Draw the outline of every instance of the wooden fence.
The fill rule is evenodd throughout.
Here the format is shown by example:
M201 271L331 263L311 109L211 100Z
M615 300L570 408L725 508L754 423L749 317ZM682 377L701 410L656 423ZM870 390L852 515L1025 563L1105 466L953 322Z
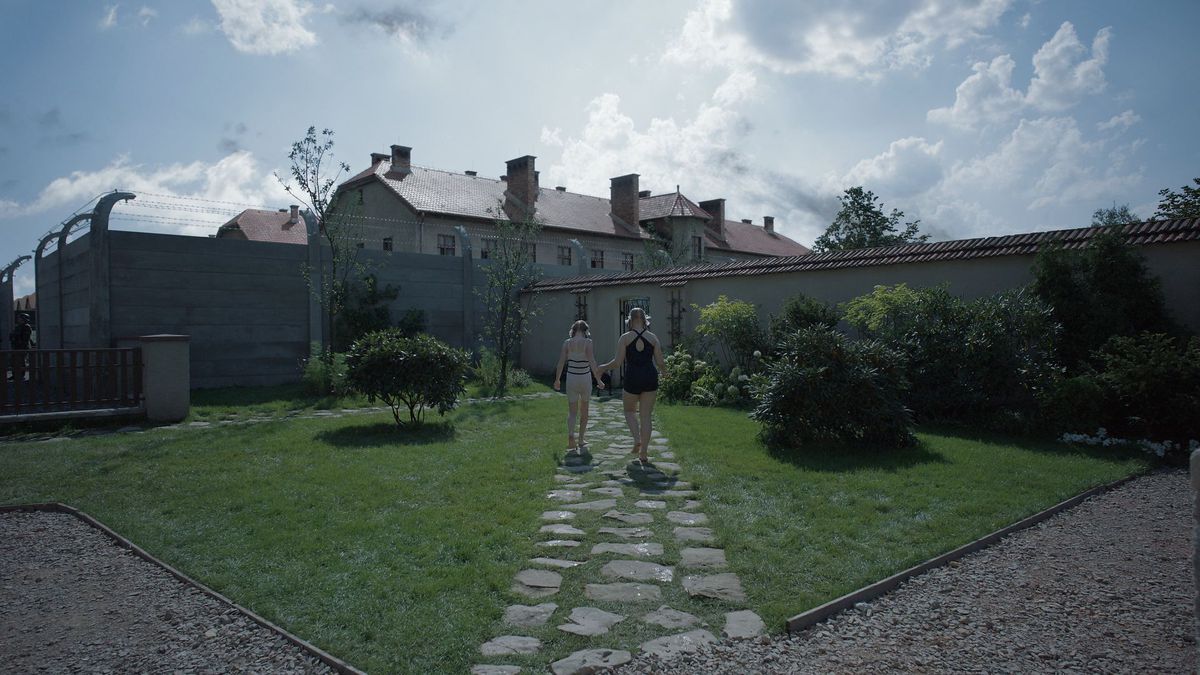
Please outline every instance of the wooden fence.
M143 361L140 347L109 349L63 349L18 351L0 351L0 368L4 381L0 389L0 416L21 414L140 407L143 403Z

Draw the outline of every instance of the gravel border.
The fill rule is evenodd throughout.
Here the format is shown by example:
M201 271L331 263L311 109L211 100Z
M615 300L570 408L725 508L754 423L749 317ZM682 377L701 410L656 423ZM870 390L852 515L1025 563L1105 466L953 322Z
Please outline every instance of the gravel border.
M73 516L75 520L93 530L110 544L116 544L112 554L119 558L118 550L123 549L153 567L149 569L131 570L126 562L122 564L127 575L136 572L140 578L138 582L148 586L145 598L136 602L147 603L153 598L184 595L180 591L186 589L187 594L203 598L203 602L189 603L202 606L189 608L192 614L209 614L207 624L231 625L240 630L245 644L274 642L269 651L281 655L282 661L271 664L274 669L290 672L335 672L344 675L366 675L362 671L291 633L212 589L192 579L168 564L158 559L83 511L62 503L0 505L0 518L21 514L31 515L30 524L40 515ZM66 556L54 556L54 560L47 561L0 560L0 573L11 565L9 572L24 567L24 572L35 571L34 581L43 579L44 570L52 569L66 559L78 557L78 550L70 550ZM133 659L148 648L155 646L116 640L121 648L116 654L106 654L110 658L116 656L118 665ZM233 664L202 664L203 672L223 672L248 668L253 671L261 671L264 662L240 665L246 655L239 655ZM143 616L132 620L135 624L167 622L174 626L182 625L179 617L145 616L145 607L139 609ZM100 658L80 657L83 661L73 663L71 669L85 667L101 672L108 672L100 664L105 660L102 652ZM98 541L87 541L83 535L77 549L92 548L90 555L104 555L106 546ZM21 592L16 585L0 585L0 597L15 595ZM27 609L15 603L0 607L0 620L5 614ZM204 633L205 638L217 638L216 627ZM8 621L0 621L0 627L7 631L18 630L17 626L4 626ZM128 592L131 597L141 596L143 592L141 588ZM165 659L163 646L157 646L158 659ZM51 521L34 526L46 530L51 529ZM61 588L62 597L69 597L73 589ZM0 579L0 581L24 581L14 577ZM173 655L191 656L191 652L185 651ZM78 561L66 560L67 564L74 563L78 566ZM161 663L152 670L167 666ZM109 595L109 590L105 587L103 595ZM1 656L8 648L0 648ZM106 566L112 560L100 562ZM191 663L192 669L199 664ZM28 658L30 654L18 655ZM165 615L174 614L168 610ZM64 648L70 645L60 644Z

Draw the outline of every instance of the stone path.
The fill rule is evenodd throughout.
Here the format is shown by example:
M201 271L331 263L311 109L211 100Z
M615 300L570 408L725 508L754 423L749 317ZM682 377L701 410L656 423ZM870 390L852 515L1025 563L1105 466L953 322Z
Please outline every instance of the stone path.
M537 552L525 569L516 571L510 591L512 599L496 636L480 646L472 672L478 675L550 671L556 675L590 673L628 663L636 655L652 656L666 662L695 652L720 637L753 639L766 631L761 619L746 607L746 595L737 575L728 571L726 555L704 512L701 492L683 479L667 438L655 430L649 450L651 463L643 466L636 461L619 400L592 401L586 452L565 452L539 522L530 524Z

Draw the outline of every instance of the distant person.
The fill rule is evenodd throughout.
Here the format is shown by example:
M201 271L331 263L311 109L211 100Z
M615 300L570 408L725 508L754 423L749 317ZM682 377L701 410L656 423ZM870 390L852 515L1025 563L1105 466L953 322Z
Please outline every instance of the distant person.
M611 361L600 366L601 371L624 366L623 381L623 400L624 414L635 445L631 454L636 454L643 465L649 462L647 451L652 431L652 414L655 404L660 370L666 369L659 340L656 335L649 331L649 319L642 308L636 307L630 310L626 322L627 332L621 335L616 348L616 357Z
M561 380L565 366L566 376L564 389L568 400L568 450L586 448L585 436L589 414L589 404L593 382L593 376L601 377L602 373L596 363L588 324L582 320L578 320L571 327L568 339L564 341L557 366L553 386L556 391L560 390Z
M10 333L10 345L13 350L28 350L31 348L32 332L28 316L22 313L16 314L16 325Z

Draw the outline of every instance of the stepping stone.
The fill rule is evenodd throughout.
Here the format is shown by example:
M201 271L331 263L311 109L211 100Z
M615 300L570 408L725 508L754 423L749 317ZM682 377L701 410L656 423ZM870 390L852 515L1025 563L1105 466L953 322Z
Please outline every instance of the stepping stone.
M572 482L578 479L574 476L565 475L559 474L555 474L554 477L555 481L562 483L563 482Z
M471 675L516 675L521 672L521 668L517 666L503 665L473 665L471 671Z
M633 528L624 528L602 527L597 531L601 534L611 535L623 539L641 539L649 537L653 535L652 531L646 528L637 527Z
M579 541L571 540L563 540L555 539L536 543L535 546L546 548L570 548L577 547L581 544Z
M665 501L647 500L639 500L635 502L635 507L646 509L665 509L667 504Z
M589 464L590 465L568 466L564 466L560 467L560 470L572 473L586 473L592 471L595 467Z
M693 490L667 490L656 494L667 497L683 498L684 497L695 497L698 493Z
M632 656L629 651L605 649L587 649L573 653L565 658L551 664L551 672L555 675L591 675L595 673L606 672L632 661Z
M560 574L551 571L527 569L517 573L511 588L513 592L532 597L543 597L556 594L561 586L562 578Z
M545 603L533 606L519 605L513 605L506 608L503 619L505 624L525 627L540 626L545 624L559 605L553 603Z
M591 455L585 455L569 454L564 457L563 462L563 466L583 466L591 463Z
M675 454L673 452L666 450L656 450L657 454L660 458L669 460L675 458ZM653 448L650 450L655 451Z
M510 635L498 637L484 644L479 649L484 656L501 656L536 653L541 647L541 642L536 638Z
M582 492L577 490L563 489L559 489L548 492L546 497L550 499L561 501L571 502L579 500L582 496Z
M707 514L699 513L692 513L681 511L672 511L667 513L667 519L671 522L681 525L702 525L708 522Z
M722 573L708 576L688 576L683 579L683 586L689 595L706 597L733 602L746 602L746 597L737 575L732 573Z
M669 584L674 578L674 572L673 568L649 562L634 560L616 560L606 563L601 569L601 574L605 577L638 581L656 581Z
M558 521L572 520L576 516L575 512L563 510L555 510L551 511L546 511L541 514L541 520Z
M702 506L702 502L695 500L687 500L681 508L684 510L691 510L696 509Z
M645 513L627 513L615 510L606 512L603 517L620 521L632 525L645 525L653 522L653 515Z
M591 551L592 555L598 555L608 553L623 555L643 557L648 557L659 556L663 554L663 548L661 544L650 542L633 544L621 543L601 543L594 545Z
M545 533L566 536L582 536L586 534L583 530L567 524L559 524L543 525L539 530L540 533Z
M704 527L675 527L673 531L676 540L680 542L689 542L712 543L715 539L711 529Z
M616 497L623 496L623 490L619 487L600 487L589 490L590 492L607 496L612 496Z
M642 617L642 621L646 623L660 626L669 629L685 628L697 623L701 623L699 618L691 614L681 611L673 609L666 605L662 605L656 610L647 614Z
M612 626L626 618L622 615L608 612L596 608L586 607L578 607L573 609L569 617L570 622L558 626L558 630L583 636L595 636L607 633Z
M564 504L562 508L573 510L608 510L616 507L616 499L606 499L579 503L568 504Z
M656 601L661 600L661 589L656 585L637 583L612 583L608 584L585 584L585 596L594 600L616 602L633 602Z
M681 559L679 565L680 567L715 569L727 567L727 563L724 550L715 548L685 548L680 551Z
M691 489L692 485L685 481L668 481L654 484L653 487L660 489L676 489L678 490ZM563 486L566 487L573 487L571 486Z
M757 614L749 610L741 610L725 614L726 623L721 635L727 638L740 639L755 637L765 632L765 624Z
M676 463L661 461L655 461L654 466L663 471L672 471L678 473L681 469L680 465Z
M569 569L586 563L585 562L543 557L529 559L531 563L564 569Z
M704 645L716 642L716 638L708 630L697 629L686 633L654 639L642 644L640 648L642 653L655 656L665 661L673 659L678 656L696 652Z

